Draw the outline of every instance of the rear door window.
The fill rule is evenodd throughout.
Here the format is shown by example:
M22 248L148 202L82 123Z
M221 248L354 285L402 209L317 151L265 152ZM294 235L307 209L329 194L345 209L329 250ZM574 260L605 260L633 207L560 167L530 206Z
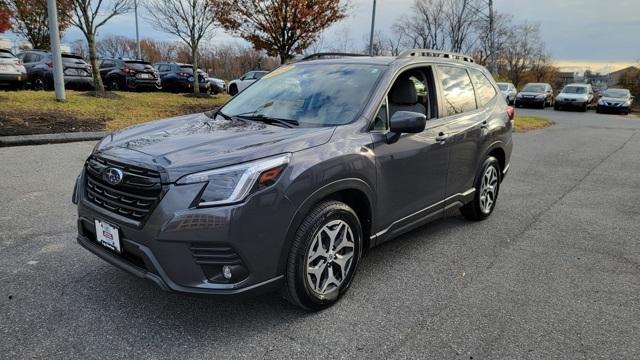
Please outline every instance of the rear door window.
M473 86L470 78L465 68L450 66L438 66L440 79L442 86L444 109L444 116L451 116L474 110L476 109L476 100Z
M470 69L470 73L475 87L475 91L477 100L478 107L482 107L484 106L494 99L497 94L495 89L490 81L481 71L474 69Z

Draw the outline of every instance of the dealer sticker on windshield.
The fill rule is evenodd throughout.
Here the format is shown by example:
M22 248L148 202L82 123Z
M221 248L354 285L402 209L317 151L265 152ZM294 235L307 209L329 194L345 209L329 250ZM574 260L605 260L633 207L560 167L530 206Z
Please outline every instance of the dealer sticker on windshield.
M96 238L99 243L104 246L119 253L121 252L121 249L119 237L118 228L105 222L99 220L95 220L96 234Z

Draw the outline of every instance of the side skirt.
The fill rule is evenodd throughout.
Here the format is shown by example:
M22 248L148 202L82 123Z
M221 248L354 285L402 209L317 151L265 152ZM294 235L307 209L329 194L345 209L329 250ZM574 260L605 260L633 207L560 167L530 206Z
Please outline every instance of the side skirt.
M465 204L471 202L475 193L475 188L471 188L463 193L458 193L407 216L395 221L386 228L379 231L370 237L372 245L376 246L397 237L402 234L440 218L445 216L454 214L456 210Z

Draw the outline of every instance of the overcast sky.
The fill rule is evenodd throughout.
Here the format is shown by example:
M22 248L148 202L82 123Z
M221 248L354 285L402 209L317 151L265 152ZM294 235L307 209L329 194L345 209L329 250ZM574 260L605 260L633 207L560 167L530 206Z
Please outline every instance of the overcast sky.
M640 0L495 0L496 11L512 14L516 21L528 21L540 23L543 37L549 52L556 63L567 70L572 67L581 68L589 67L594 71L613 70L632 63L640 63ZM348 34L352 44L363 48L370 27L372 0L351 0L353 7L349 18L329 29L325 36L325 42L343 38ZM409 14L413 0L377 0L376 28L382 31L388 31L392 24L404 14ZM99 35L115 34L135 37L133 14L116 17L102 29ZM142 19L141 24L141 37L150 37L171 40L167 35L154 30ZM219 43L238 41L219 30L212 41ZM70 29L65 34L65 41L73 40L82 36L78 30Z

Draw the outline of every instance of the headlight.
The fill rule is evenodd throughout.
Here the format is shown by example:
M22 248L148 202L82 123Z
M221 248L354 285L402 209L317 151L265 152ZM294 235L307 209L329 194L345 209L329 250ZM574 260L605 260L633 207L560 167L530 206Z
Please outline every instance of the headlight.
M516 97L519 98L523 97L522 96L522 93L517 93Z
M631 101L629 100L628 100L624 102L623 106L629 106L631 105Z
M275 183L290 160L290 154L286 154L279 156L241 164L187 175L177 181L178 185L197 183L207 183L206 187L200 198L200 202L198 206L213 206L233 203L241 201L252 191L270 186Z
M542 94L541 95L537 95L536 98L539 99L544 99L546 96Z
M598 102L599 105L606 105L604 100L603 99L599 99Z

